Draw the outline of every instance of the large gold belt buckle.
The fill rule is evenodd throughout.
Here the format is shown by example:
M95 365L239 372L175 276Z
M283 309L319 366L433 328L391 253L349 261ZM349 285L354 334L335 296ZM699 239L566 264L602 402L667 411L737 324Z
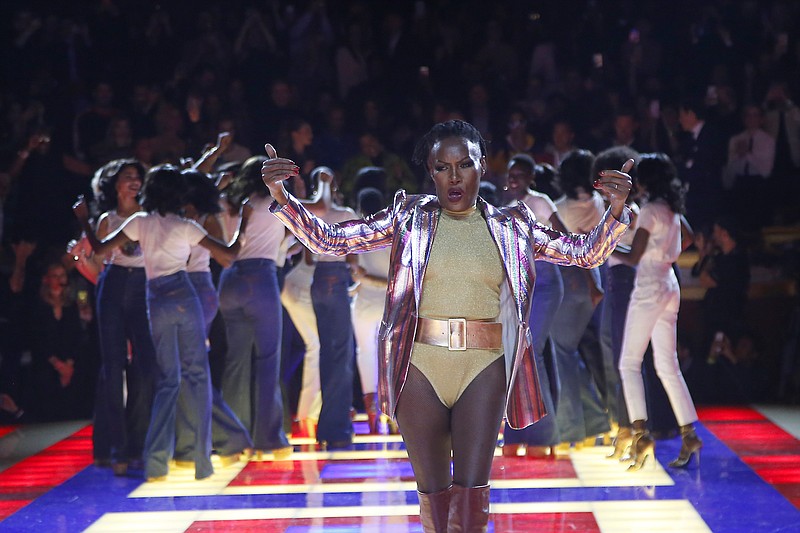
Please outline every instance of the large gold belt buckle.
M448 320L448 350L453 351L466 351L467 347L467 343L466 318L452 318Z

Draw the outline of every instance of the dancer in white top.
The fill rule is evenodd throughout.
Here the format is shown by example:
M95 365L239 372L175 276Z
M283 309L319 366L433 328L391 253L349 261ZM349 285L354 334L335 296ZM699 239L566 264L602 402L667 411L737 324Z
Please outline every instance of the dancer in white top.
M243 207L241 230L229 246L209 236L198 224L179 215L184 205L185 181L178 168L163 164L150 170L145 179L142 204L146 211L134 214L102 241L98 240L88 221L88 208L81 197L73 209L95 252L102 253L137 240L143 251L147 281L147 303L151 334L155 345L158 373L151 417L144 450L145 476L148 481L164 480L168 472L175 440L175 421L177 400L181 381L186 380L189 408L197 413L197 425L191 428L195 438L195 477L200 480L214 474L210 459L211 447L210 413L211 407L210 378L205 344L204 321L199 300L185 270L192 246L198 243L207 248L224 263L232 261L240 247L240 238L246 226L250 208Z
M648 201L641 207L637 228L629 254L614 252L638 268L627 314L619 367L629 416L633 423L632 464L630 468L636 471L642 467L647 458L654 455L654 440L646 429L647 409L641 369L642 361L648 343L652 343L655 368L668 396L677 420L681 427L682 447L678 458L669 466L685 468L694 453L698 455L702 444L693 427L697 414L679 366L677 355L677 319L680 302L680 288L672 265L693 240L691 229L683 216L683 192L675 167L667 154L643 154L638 166L638 186Z
M223 398L250 433L257 459L269 451L276 457L287 457L292 451L283 427L283 403L280 384L280 354L282 323L282 313L276 263L286 231L282 224L269 212L268 207L272 200L261 179L260 170L265 157L250 157L243 165L225 191L230 208L227 214L226 227L231 228L237 225L239 206L247 199L253 210L248 225L248 236L232 265L224 270L219 280L219 296L220 310L224 319L228 347L222 381Z
M100 465L110 460L115 475L126 475L130 462L140 463L149 421L152 401L155 360L155 351L149 330L146 306L146 283L143 254L137 242L113 250L104 258L105 266L99 263L100 256L94 255L95 263L102 271L97 280L97 315L102 364L98 381L94 420L93 442L95 462ZM99 238L103 238L118 228L128 216L140 211L139 196L145 173L144 167L136 159L120 159L109 162L97 171L92 183L98 207L103 213L98 220L97 231ZM81 254L80 260L89 259Z
M212 446L218 455L222 466L226 466L238 462L244 453L245 457L252 449L252 441L247 430L224 401L220 392L212 385L212 410L211 414L212 436ZM196 170L191 169L182 171L187 187L184 215L200 224L212 237L224 240L222 226L216 215L221 211L218 188L207 174ZM219 304L217 292L213 282L210 265L211 254L208 249L198 244L192 247L187 266L189 278L199 298L203 312L206 340L218 310ZM186 388L182 383L178 404L176 431L175 460L176 466L193 467L193 439L190 429L195 423L196 414L189 409Z

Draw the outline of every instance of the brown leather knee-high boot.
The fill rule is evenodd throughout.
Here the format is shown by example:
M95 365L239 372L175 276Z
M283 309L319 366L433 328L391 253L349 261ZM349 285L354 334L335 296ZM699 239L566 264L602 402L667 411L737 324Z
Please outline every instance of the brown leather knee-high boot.
M489 515L489 485L477 487L465 487L454 484L451 497L447 533L481 533L487 531Z
M448 517L451 498L452 486L434 493L426 494L418 492L418 497L420 505L420 518L424 533L447 533L448 529Z

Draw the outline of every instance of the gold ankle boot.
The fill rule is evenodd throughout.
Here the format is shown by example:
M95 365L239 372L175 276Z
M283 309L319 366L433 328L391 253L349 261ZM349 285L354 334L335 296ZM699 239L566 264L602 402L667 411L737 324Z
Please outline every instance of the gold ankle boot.
M623 460L629 452L633 441L633 433L630 427L620 427L614 440L614 451L606 458Z
M646 427L646 422L642 420L633 421L633 438L631 446L631 456L633 463L628 467L628 471L639 471L650 457L652 461L655 461L654 450L655 442ZM655 467L655 462L653 462L653 467Z
M669 466L675 468L683 468L687 467L693 455L695 455L697 464L699 467L700 457L700 450L703 444L697 435L692 424L688 424L680 428L682 440L682 444L678 458L669 463Z

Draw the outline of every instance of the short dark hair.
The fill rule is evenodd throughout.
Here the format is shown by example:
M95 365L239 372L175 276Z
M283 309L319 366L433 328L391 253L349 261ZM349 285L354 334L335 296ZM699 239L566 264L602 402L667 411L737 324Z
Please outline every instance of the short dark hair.
M481 156L486 156L486 142L477 128L468 122L461 120L449 120L434 125L417 143L413 152L412 161L416 164L426 167L430 153L436 143L444 139L455 137L459 137L475 143L479 145L481 152Z
M266 156L259 156L249 157L242 165L236 173L232 181L226 190L228 199L231 204L237 207L241 206L244 199L254 194L265 197L269 195L269 189L264 185L261 173L263 162L267 160Z
M126 167L134 167L138 172L141 179L144 180L145 168L137 159L116 159L105 164L96 171L92 181L92 184L98 209L101 213L117 208L117 200L116 184L121 173Z
M592 170L595 158L594 154L591 151L583 149L575 149L568 153L560 165L559 170L561 187L566 196L575 200L578 196L578 189L581 188L587 193L591 193L593 189L592 184Z
M509 161L507 165L507 169L510 169L512 166L519 165L525 166L532 175L536 165L536 163L533 157L526 153L519 153L512 156Z
M142 206L148 212L156 212L162 216L169 213L180 214L185 202L185 195L186 189L185 180L178 167L170 164L163 164L152 167L147 173L145 177L142 195Z
M357 201L358 211L364 216L373 215L386 207L383 193L379 190L373 187L365 187L358 192L357 197Z
M219 204L219 192L212 179L208 174L195 169L186 169L181 172L186 182L186 192L185 197L186 203L191 203L200 215L212 215L218 213L222 210Z
M548 163L537 163L534 168L534 183L535 190L548 196L552 199L558 199L563 193L561 188L559 175L557 169Z

